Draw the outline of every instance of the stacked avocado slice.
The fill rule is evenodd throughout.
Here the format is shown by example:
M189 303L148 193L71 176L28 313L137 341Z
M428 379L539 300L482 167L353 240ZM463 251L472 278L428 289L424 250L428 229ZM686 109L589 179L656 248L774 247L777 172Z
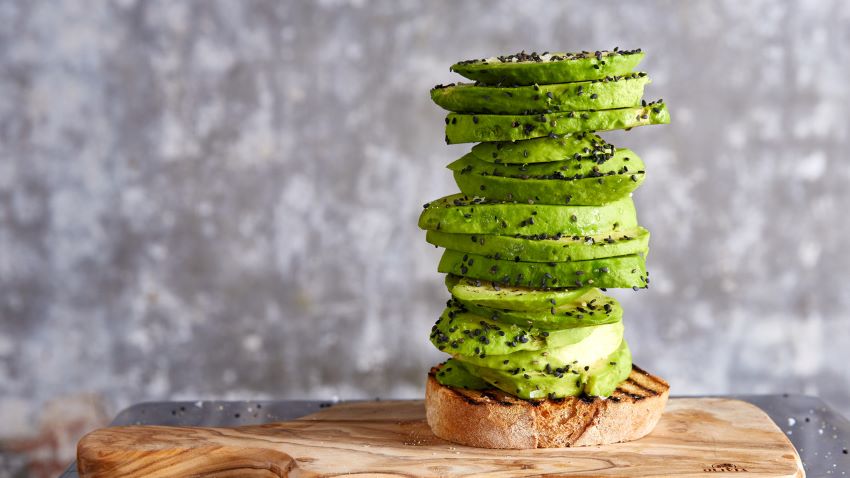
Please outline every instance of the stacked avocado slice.
M609 396L632 370L631 354L623 336L622 308L615 299L602 293L609 288L646 288L650 284L645 265L650 233L639 225L631 193L645 180L644 162L631 150L613 147L594 132L669 123L669 114L663 101L643 101L643 88L651 81L646 73L633 71L645 54L638 49L571 53L520 54L455 63L450 69L474 82L435 86L430 93L434 102L450 112L445 119L446 143L478 143L465 155L448 165L461 192L426 204L418 222L430 244L445 248L437 270L447 274L446 285L452 297L431 331L432 344L453 356L438 368L436 378L442 385L472 389L497 388L524 399L555 399L571 396Z

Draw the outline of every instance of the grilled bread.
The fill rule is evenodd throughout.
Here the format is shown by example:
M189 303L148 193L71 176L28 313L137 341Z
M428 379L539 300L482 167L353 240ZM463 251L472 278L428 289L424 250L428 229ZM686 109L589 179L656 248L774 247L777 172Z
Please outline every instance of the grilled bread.
M517 449L546 448L596 445L635 440L649 433L660 419L669 394L669 384L634 365L629 378L620 384L610 397L568 397L563 399L523 400L497 389L469 390L440 385L435 377L438 367L431 368L426 387L426 404L427 422L438 437L454 442L475 447Z

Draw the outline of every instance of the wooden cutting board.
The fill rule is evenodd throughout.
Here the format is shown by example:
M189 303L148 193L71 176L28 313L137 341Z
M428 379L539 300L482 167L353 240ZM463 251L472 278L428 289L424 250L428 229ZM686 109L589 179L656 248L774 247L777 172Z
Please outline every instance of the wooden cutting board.
M739 400L692 398L671 399L655 431L639 441L612 445L558 449L514 450L479 449L455 445L433 436L425 420L423 401L390 401L341 404L295 421L234 428L206 428L143 426L104 428L88 434L78 443L78 467L81 478L110 477L316 477L345 475L378 476L480 476L503 477L536 476L627 477L705 477L719 474L752 477L805 477L798 455L789 440L762 410Z

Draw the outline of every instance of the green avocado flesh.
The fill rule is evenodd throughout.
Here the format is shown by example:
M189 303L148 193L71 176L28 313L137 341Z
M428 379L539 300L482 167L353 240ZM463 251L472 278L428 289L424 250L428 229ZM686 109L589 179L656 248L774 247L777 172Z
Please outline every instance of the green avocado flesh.
M574 133L555 138L545 137L516 141L489 142L479 143L472 148L471 153L481 160L493 163L520 164L543 163L561 161L571 158L596 157L613 154L614 147L595 134L589 133Z
M622 321L562 329L541 328L534 325L519 325L472 313L456 303L451 302L432 328L431 335L432 342L438 349L454 355L483 359L490 355L503 355L521 351L540 351L546 349L557 348L581 342L596 330L607 330L611 328L619 330L622 337Z
M526 399L581 395L608 396L622 379L619 367L628 366L627 375L631 368L630 354L623 338L623 325L621 321L572 329L547 331L533 326L519 327L454 309L448 308L432 329L431 339L436 347L453 355L454 363L470 375L482 379L491 385ZM453 386L465 386L469 388L483 388L482 383L456 372ZM447 372L448 378L437 376L441 383L448 384L453 377Z
M576 111L528 115L516 115L470 114L450 113L446 119L446 142L450 144L488 141L510 141L581 132L604 131L624 129L655 124L667 124L671 120L665 104L661 103L651 103L643 106L593 111Z
M448 166L454 173L455 180L462 192L467 195L481 194L492 200L527 202L532 199L537 204L603 205L627 196L641 184L645 177L644 163L629 149L618 149L614 154L527 165L503 164L496 165L479 159L474 154L468 154Z
M640 254L582 261L541 263L537 262L520 262L509 260L499 260L477 255L446 249L438 266L438 271L475 279L493 281L501 284L525 287L563 287L638 288L646 287L645 257Z
M627 379L632 367L631 353L624 339L620 345L612 354L589 365L588 370L584 370L584 366L578 367L578 360L562 372L550 366L551 374L544 371L523 371L521 367L507 371L476 366L451 358L439 369L453 368L442 375L438 372L436 376L438 382L447 386L477 390L495 387L524 399L558 398L581 395L606 397L611 395L619 383ZM486 378L480 378L471 371Z
M466 113L515 114L525 114L564 111L613 109L640 105L644 87L651 81L645 73L633 73L620 77L608 77L596 80L557 84L513 87L487 86L473 84L439 85L431 90L432 101L448 111Z
M568 157L557 161L526 164L498 164L482 160L470 152L446 166L450 170L464 174L474 174L512 179L521 179L556 180L567 181L586 178L594 179L611 173L633 173L644 171L644 163L634 152L628 149L623 148L614 150L612 154L600 154L596 156Z
M498 389L526 400L556 399L572 396L609 397L632 371L632 355L624 338L623 309L618 301L604 293L607 288L648 288L649 280L646 263L651 233L639 225L631 194L644 182L646 171L643 160L631 150L616 148L595 133L670 122L670 114L663 99L648 103L641 99L650 76L634 70L644 55L640 50L615 51L568 53L533 53L459 62L450 69L474 82L438 85L431 90L432 100L445 110L445 139L448 144L476 143L468 153L448 165L461 192L426 203L418 221L430 244L445 249L438 266L451 297L429 336L434 346L452 357L431 371L437 381L446 386L477 390Z
M622 75L632 72L645 55L639 49L630 51L602 51L596 52L562 53L527 54L523 53L500 57L477 60L462 61L451 66L450 70L472 80L491 85L523 85L565 83Z
M516 235L527 236L544 234L549 235L586 235L607 234L612 231L632 230L638 227L636 212L632 199L628 197L600 206L566 206L490 201L483 198L457 194L442 198L427 204L420 216L418 224L420 228L450 233L473 234ZM485 238L476 236L469 241L486 242Z
M625 340L623 340L620 347L612 354L602 360L598 361L590 367L584 387L584 393L589 396L608 396L612 394L619 384L628 378L632 370L632 357L631 352Z
M518 311L533 311L541 309L547 310L554 306L559 306L580 300L593 288L569 289L558 289L554 288L540 289L506 286L501 286L495 282L470 279L454 275L448 274L445 280L446 287L454 298L468 302L473 302L478 305L495 309Z
M558 262L579 261L643 253L648 252L649 232L640 226L634 229L613 231L606 234L585 235L522 236L518 237L510 236L485 235L477 236L474 242L471 234L456 234L437 231L427 231L426 241L436 246L497 259L516 260L527 262Z
M520 311L488 307L475 302L454 298L452 303L471 313L491 318L502 322L525 326L534 326L545 330L560 329L565 329L618 322L622 320L622 308L616 300L603 294L597 289L593 289L579 301L543 309Z
M443 385L452 387L479 390L491 387L489 383L469 372L462 363L454 359L450 359L438 366L438 370L435 376L438 382Z

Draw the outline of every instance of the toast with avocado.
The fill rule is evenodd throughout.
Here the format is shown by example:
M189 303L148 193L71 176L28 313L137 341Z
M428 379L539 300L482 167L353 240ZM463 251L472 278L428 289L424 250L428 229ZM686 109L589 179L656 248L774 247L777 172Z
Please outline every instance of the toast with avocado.
M630 347L624 337L626 314L619 302L605 293L610 288L647 289L651 281L646 266L650 234L639 223L632 196L645 180L646 166L635 152L609 144L596 133L670 122L666 103L641 99L650 76L633 70L645 55L640 49L607 51L568 53L524 53L458 62L450 69L475 82L440 85L431 90L432 101L448 111L445 127L446 143L477 142L468 153L448 165L461 192L426 203L418 221L429 243L445 249L437 269L444 274L450 298L430 332L430 342L449 357L428 372L425 400L428 424L437 436L460 444L491 448L528 448L597 445L637 439L650 432L660 418L670 390L667 382L634 366Z
M572 396L552 399L529 401L495 388L475 388L443 385L437 378L449 366L442 364L429 371L426 386L426 418L433 432L441 438L464 445L485 448L527 449L585 446L636 440L651 432L660 418L669 395L669 386L664 380L649 373L634 365L627 379L619 383L606 400L584 396Z

